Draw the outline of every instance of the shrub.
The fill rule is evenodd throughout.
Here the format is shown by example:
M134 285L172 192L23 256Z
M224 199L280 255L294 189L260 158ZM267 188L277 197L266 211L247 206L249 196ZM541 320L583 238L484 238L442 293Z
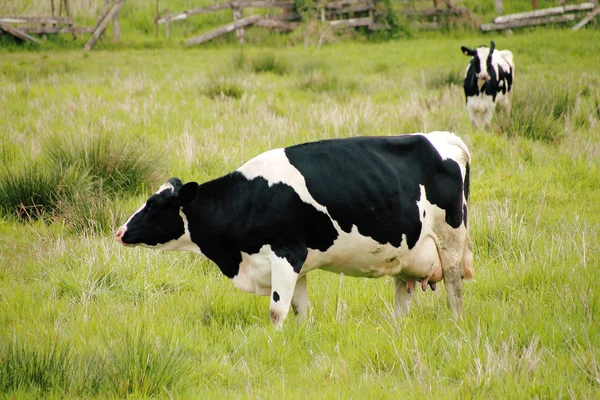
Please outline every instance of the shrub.
M228 98L237 99L241 98L244 92L241 86L238 82L238 78L226 76L210 75L208 84L203 88L203 93L207 96L213 99L220 98Z
M157 177L157 172L160 168L158 157L149 153L147 147L140 145L138 141L119 137L105 133L98 134L53 136L45 143L43 148L46 158L50 165L57 165L64 169L75 166L80 169L87 170L97 186L109 196L119 192L133 193L144 184L155 184Z

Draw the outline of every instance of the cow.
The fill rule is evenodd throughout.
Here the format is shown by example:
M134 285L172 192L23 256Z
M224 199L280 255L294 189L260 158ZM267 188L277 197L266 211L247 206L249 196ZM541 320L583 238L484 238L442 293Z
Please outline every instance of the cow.
M512 52L508 50L495 50L495 43L490 40L490 47L481 46L473 50L461 45L462 52L466 55L472 57L465 71L464 88L468 115L474 128L485 126L488 130L496 105L503 110L507 119L510 115L515 69Z
M472 278L472 249L467 228L470 166L469 150L461 139L450 132L433 132L426 134L330 139L271 150L257 156L229 174L201 184L171 178L136 211L116 233L116 239L126 246L142 246L164 250L183 250L202 254L215 263L237 288L250 293L270 296L270 319L277 328L281 327L291 306L300 321L305 319L308 305L307 272L317 269L358 277L392 276L395 282L395 316L407 315L416 281L425 290L443 279L454 318L460 318L462 311L462 278Z

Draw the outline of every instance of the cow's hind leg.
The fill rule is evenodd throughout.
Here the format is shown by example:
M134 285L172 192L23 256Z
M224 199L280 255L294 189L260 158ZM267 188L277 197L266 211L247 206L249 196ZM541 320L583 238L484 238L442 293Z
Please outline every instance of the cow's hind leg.
M292 299L292 308L294 312L298 318L298 322L302 322L306 319L307 315L308 301L308 296L307 279L305 274L297 280Z
M462 281L464 273L461 262L466 239L467 232L465 226L461 225L458 229L453 229L448 226L438 233L439 243L438 249L442 267L443 278L454 319L460 319L462 316Z
M410 304L414 290L414 282L413 280L412 285L394 276L395 292L395 303L394 316L399 318L408 315Z
M298 280L299 272L306 257L305 252L286 249L279 249L271 253L269 257L271 262L271 286L270 317L272 322L277 329L281 328L286 318L295 293L296 285Z

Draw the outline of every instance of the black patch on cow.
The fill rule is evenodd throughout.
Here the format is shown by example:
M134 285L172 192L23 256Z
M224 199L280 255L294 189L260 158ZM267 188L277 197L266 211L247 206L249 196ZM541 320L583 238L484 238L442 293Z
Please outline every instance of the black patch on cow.
M466 169L464 181L464 196L467 203L469 202L470 186L470 163L466 163Z
M338 234L329 217L303 201L291 187L282 183L277 183L270 186L264 178L258 177L249 181L241 173L235 172L223 177L200 185L196 200L182 208L189 221L190 236L206 256L217 264L226 276L233 277L238 273L241 256L240 252L251 254L258 253L263 245L270 245L275 254L281 257L285 257L298 274L308 254L307 248L325 251L332 245Z
M273 294L273 298L274 302L278 302L280 298L279 293L278 295L277 291L274 291Z
M464 182L463 188L464 192L465 203L463 206L463 221L465 225L465 227L467 227L468 215L468 208L467 206L469 201L470 189L470 163L467 163L466 166Z
M444 160L426 137L420 135L405 135L392 137L363 137L328 140L289 147L285 151L290 162L304 177L309 191L315 200L326 208L331 216L345 232L349 232L355 224L360 234L370 237L382 244L389 243L398 248L405 233L409 249L415 246L421 232L421 224L417 202L421 196L419 185L424 185L428 200L446 211L446 222L456 229L462 222L462 178L458 164L451 159Z
M426 216L426 210L423 210L423 218L427 217Z
M473 57L469 64L463 84L465 94L465 98L471 97L480 95L479 88L477 82L478 78L477 77L480 71L480 62L478 57Z

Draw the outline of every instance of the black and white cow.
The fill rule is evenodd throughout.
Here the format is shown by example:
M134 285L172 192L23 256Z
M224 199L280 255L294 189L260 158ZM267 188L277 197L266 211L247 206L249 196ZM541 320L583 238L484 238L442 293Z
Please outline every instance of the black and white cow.
M508 50L495 50L495 45L492 40L489 47L481 46L473 50L462 45L461 51L472 58L466 69L464 83L467 111L474 128L484 126L488 128L496 106L503 108L507 119L510 115L511 101L513 90L514 71L513 53Z
M472 277L472 252L467 227L467 205L469 193L469 151L460 138L449 132L428 133L383 137L361 137L327 140L268 151L252 159L235 171L217 179L201 184L171 178L116 232L116 239L126 246L140 245L163 250L186 250L205 255L240 289L252 293L271 296L269 317L278 328L282 325L291 305L301 320L306 316L308 300L306 274L316 268L358 277L392 276L395 280L396 315L407 313L415 282L420 282L423 290L444 279L454 317L460 317L462 310L462 279Z

